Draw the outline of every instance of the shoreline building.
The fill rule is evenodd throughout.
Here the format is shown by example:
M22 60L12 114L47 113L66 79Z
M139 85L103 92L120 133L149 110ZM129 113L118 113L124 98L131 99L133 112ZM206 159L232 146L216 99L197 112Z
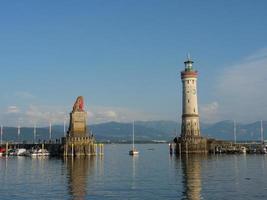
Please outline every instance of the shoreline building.
M208 153L207 144L207 139L200 136L200 131L199 114L198 110L197 91L197 83L198 73L193 67L193 62L188 55L188 59L184 62L185 66L184 70L181 73L181 78L183 87L182 88L182 116L181 133L180 137L173 139L176 144L176 153Z

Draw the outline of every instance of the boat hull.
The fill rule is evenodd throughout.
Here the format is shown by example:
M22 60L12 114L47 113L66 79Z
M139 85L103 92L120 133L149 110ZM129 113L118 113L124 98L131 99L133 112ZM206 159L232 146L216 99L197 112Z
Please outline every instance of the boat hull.
M136 150L130 150L129 153L129 155L138 155L140 153Z

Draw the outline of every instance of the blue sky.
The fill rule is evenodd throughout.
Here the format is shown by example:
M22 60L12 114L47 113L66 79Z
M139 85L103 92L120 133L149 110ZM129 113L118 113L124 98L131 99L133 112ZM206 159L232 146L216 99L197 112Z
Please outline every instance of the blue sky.
M59 124L70 110L77 95L84 95L89 116L89 123L108 121L155 120L155 119L180 120L181 112L181 83L179 73L182 69L186 55L189 51L200 74L199 81L199 101L201 120L207 122L213 122L225 119L236 119L242 122L266 119L267 105L265 90L265 83L267 75L267 24L266 1L189 1L137 0L55 1L12 1L0 2L0 67L1 71L0 88L0 119L2 124L15 124L20 123L27 125L34 123L45 124L48 120ZM259 72L253 74L254 70ZM251 113L248 117L247 112Z

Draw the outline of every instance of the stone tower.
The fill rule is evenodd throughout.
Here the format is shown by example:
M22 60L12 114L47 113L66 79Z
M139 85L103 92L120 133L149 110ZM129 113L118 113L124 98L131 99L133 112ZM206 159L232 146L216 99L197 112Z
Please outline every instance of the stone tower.
M200 136L199 114L198 112L197 89L197 83L198 73L193 67L193 62L188 55L188 59L184 62L185 68L181 73L182 87L183 85L182 96L182 114L181 135L179 138L175 138L174 141L176 144L176 153L207 153L207 139Z
M182 97L183 95L182 102L182 117L181 136L184 137L189 137L200 136L199 117L198 111L197 90L197 81L198 73L193 67L193 62L188 56L188 59L184 62L185 66L185 69L181 72L181 76L183 92Z
M85 110L84 112L84 100L82 96L79 96L74 104L72 112L70 114L70 120L69 127L66 138L63 138L64 152L63 151L64 156L77 156L90 155L94 155L96 152L94 146L95 140L93 136L91 135L87 129L87 125L86 122L87 114Z
M87 128L86 123L87 114L84 110L83 108L84 106L84 101L82 96L79 96L74 104L72 112L70 114L70 120L68 132L68 136L73 138L84 137L88 136Z

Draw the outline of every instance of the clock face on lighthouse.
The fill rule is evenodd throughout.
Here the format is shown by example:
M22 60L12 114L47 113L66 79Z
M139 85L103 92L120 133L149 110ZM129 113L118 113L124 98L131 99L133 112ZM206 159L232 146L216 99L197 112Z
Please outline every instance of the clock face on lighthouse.
M186 88L187 93L189 93L191 89L188 85Z

